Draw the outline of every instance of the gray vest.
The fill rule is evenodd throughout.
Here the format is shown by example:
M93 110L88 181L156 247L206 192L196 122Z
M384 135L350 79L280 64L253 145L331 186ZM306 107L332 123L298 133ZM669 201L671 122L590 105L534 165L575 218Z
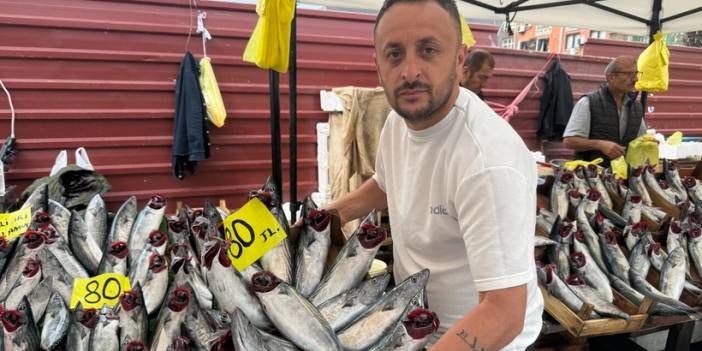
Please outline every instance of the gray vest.
M625 147L628 146L629 142L637 137L643 117L643 110L641 105L636 99L636 93L629 94L629 100L622 108L627 109L627 126L624 135L620 139L619 130L619 116L616 103L607 86L604 85L599 89L586 95L589 99L590 111L590 132L589 139L609 140L617 143ZM591 150L577 153L575 158L590 161L602 156L605 161L604 166L609 165L609 160L607 156L598 150Z

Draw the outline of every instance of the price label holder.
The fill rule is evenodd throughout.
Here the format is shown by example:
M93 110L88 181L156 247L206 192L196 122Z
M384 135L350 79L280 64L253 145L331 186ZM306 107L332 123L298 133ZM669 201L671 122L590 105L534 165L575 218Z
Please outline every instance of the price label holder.
M28 207L9 213L0 213L0 236L4 237L8 241L18 237L24 233L30 226L32 218L32 210Z
M111 307L115 307L119 301L119 297L126 291L131 290L129 279L121 274L115 273L106 273L94 277L74 280L73 289L70 306L71 309L75 309L80 301L83 308L102 308L104 303Z
M227 254L235 268L241 272L286 238L287 234L266 206L258 198L253 198L237 211L226 218L224 221L225 237L232 243L227 252Z

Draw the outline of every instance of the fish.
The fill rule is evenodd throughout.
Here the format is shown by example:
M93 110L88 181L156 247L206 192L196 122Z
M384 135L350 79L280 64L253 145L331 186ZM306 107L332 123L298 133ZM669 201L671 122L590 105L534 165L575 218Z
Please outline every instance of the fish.
M661 270L659 287L662 293L674 299L679 299L682 294L685 285L687 268L686 270L685 252L682 247L678 247L671 251Z
M153 335L151 344L150 351L166 351L172 343L175 338L180 336L181 325L184 321L187 313L188 308L192 299L192 293L190 288L186 285L172 288L168 295L166 302L161 308L158 315L158 323Z
M699 184L700 182L692 176L686 176L682 181L683 186L685 187L689 196L689 199L693 202L696 207L702 206L702 188Z
M51 295L53 292L53 277L50 276L43 279L27 296L28 301L32 307L33 317L35 321L39 321L44 315L50 299Z
M234 346L237 351L268 351L269 349L267 344L260 331L248 319L242 311L235 307L235 310L232 314L232 324L231 328L232 338L234 342Z
M39 335L35 323L30 305L25 296L19 304L16 309L5 309L0 312L0 320L2 324L2 348L5 350L25 350L30 351L39 350L40 344Z
M27 208L31 208L32 215L38 211L46 212L48 209L49 192L48 191L48 183L45 183L35 189L29 196L22 205L21 209Z
M150 315L156 311L161 305L166 295L169 281L169 273L168 269L169 265L167 258L157 252L153 252L146 258L145 256L151 251L144 251L142 256L148 262L148 266L141 265L140 271L133 275L130 275L129 279L132 284L140 283L142 287L143 296L147 312Z
M88 278L88 274L83 267L79 264L65 244L61 245L57 241L56 243L48 244L44 250L39 251L38 255L42 263L43 276L52 277L52 289L60 293L67 305L70 304L73 288L73 283L75 279Z
M601 235L600 238L604 253L605 258L611 273L629 284L629 270L630 268L628 260L619 246L618 241L618 236L615 232L610 230Z
M392 328L409 313L411 307L410 303L412 299L425 289L429 276L429 270L425 269L410 276L387 293L383 295L377 303L358 317L346 327L337 333L339 340L346 351L358 351L367 350L379 341L383 336L392 331Z
M57 292L53 292L47 305L40 337L40 345L43 350L55 350L67 335L71 323L70 312L61 295Z
M431 338L438 330L440 323L438 316L434 312L420 307L409 312L406 318L403 319L401 323L396 324L395 328L377 344L370 349L370 351L421 351L430 342Z
M590 187L587 181L585 173L586 173L585 167L581 166L577 166L574 171L573 185L573 189L579 191L577 192L586 197L588 190Z
M576 273L574 273L565 281L572 292L584 302L593 305L595 312L599 315L629 320L632 318L626 313L610 302L601 297L600 293L590 286L586 285L585 280Z
M135 196L131 196L121 205L114 217L110 229L106 242L110 244L117 242L124 242L128 244L130 236L137 214L137 200Z
M252 277L254 292L261 302L265 312L281 334L298 347L306 351L340 351L344 350L330 325L312 304L292 287L278 278L272 272L259 272Z
M642 236L646 235L648 229L648 225L642 221L626 227L623 232L624 239L625 245L630 252L638 242Z
M643 208L643 198L639 195L634 194L630 192L626 195L624 207L622 211L622 216L625 221L629 222L636 223L641 221L642 212Z
M264 311L262 305L243 280L241 275L232 265L231 261L226 253L225 243L221 240L217 239L213 239L206 244L204 255L202 259L205 272L206 281L220 309L228 313L233 313L238 307L254 325L262 329L273 330L273 325Z
M602 250L598 236L594 231L588 219L588 208L596 207L599 200L599 192L595 189L590 189L588 196L579 206L576 212L576 222L578 230L580 230L583 235L584 240L590 250L589 251L590 256L594 259L594 263L604 272L607 271L607 267L604 261Z
M93 330L96 326L99 320L99 316L97 310L92 308L84 309L79 301L77 308L72 314L71 324L68 335L66 345L66 350L77 351L90 351L90 336Z
M599 167L595 165L588 165L585 173L587 182L591 188L598 190L601 196L599 201L604 206L609 209L613 209L613 202L607 191L607 190L602 180L599 175Z
M69 230L71 214L71 211L66 208L60 203L56 201L50 199L48 202L48 212L51 218L51 222L61 237L65 242L69 242Z
M602 298L609 303L613 303L613 293L608 279L605 273L599 270L587 257L587 253L576 251L571 253L570 259L571 265L589 285L593 287Z
M364 220L340 251L330 269L324 277L315 291L309 298L313 305L318 306L329 299L346 291L358 285L363 279L369 270L373 260L381 245L387 237L386 231L382 228L376 226L372 223L376 215L376 211L374 209Z
M571 210L572 209L577 209L584 196L584 195L580 193L577 189L573 189L568 192L568 198Z
M629 187L636 193L642 197L642 201L644 205L649 206L653 206L652 201L649 193L644 183L642 175L644 171L643 166L639 167L630 169L629 182Z
M107 237L107 211L105 202L99 194L95 194L91 199L85 211L84 221L89 235L98 246L102 249Z
M547 289L549 293L557 298L575 313L578 313L582 307L583 302L568 286L560 277L562 274L554 264L550 264L542 267L537 267L537 275L540 283ZM588 318L595 319L599 317L595 312L591 312Z
M23 298L31 293L37 286L42 279L42 262L36 257L30 257L25 261L25 265L21 275L20 275L11 288L7 296L0 298L4 303L5 308L14 309L22 302Z
M560 171L557 174L550 193L550 210L562 218L566 218L568 213L568 190L571 186L573 179L573 175L572 173Z
M229 325L225 330L218 330L215 325L211 324L208 315L207 311L195 303L191 303L188 308L186 314L182 327L189 338L191 343L196 350L217 350L217 345L232 339Z
M598 211L608 220L612 222L617 227L621 228L625 227L628 223L626 219L625 219L612 209L607 207L600 203L598 207Z
M391 276L388 272L363 282L358 286L332 298L321 304L318 308L323 317L327 320L334 331L336 332L344 328L372 305L376 303L389 284Z
M688 196L687 191L685 187L682 183L682 180L678 171L676 161L673 160L663 159L663 172L666 180L668 184L678 197L680 201L688 201Z
M656 194L660 200L667 202L671 206L675 206L677 203L675 196L672 196L662 188L655 176L655 168L649 164L648 166L644 167L643 175L643 179L647 189Z
M23 273L27 259L42 252L45 244L48 239L45 233L34 230L27 230L16 243L17 247L12 253L7 256L7 263L4 271L0 278L0 297L6 297L17 280Z
M91 276L93 276L97 273L99 265L103 255L102 250L101 243L96 242L89 230L87 225L78 212L72 211L70 226L70 237L69 241L70 247L75 256Z
M128 271L127 264L129 251L127 241L117 241L109 244L102 256L102 258L98 266L98 275L106 273L117 273L128 277Z
M140 256L151 233L158 230L163 220L166 208L166 203L164 198L159 195L154 195L149 200L146 206L137 216L132 227L128 242L129 252L129 259L128 263L129 267L133 267L137 265Z
M119 343L121 350L127 349L130 343L138 342L145 343L148 338L148 317L141 286L138 281L129 291L125 291L119 298L119 302L115 310L119 319L120 338Z
M108 306L104 305L99 312L98 320L94 329L93 327L89 340L90 350L120 351L119 328L119 318L114 314L112 309Z
M179 286L183 285L187 282L192 287L196 300L201 308L205 309L209 309L213 308L213 301L214 297L201 273L202 271L197 262L191 254L194 254L185 242L181 242L171 246L170 256L172 261L170 270L172 274L174 283Z
M558 243L552 240L539 235L535 235L534 240L534 247L549 246L557 245Z
M331 243L330 233L332 216L330 212L326 210L319 210L316 205L308 195L304 202L302 212L304 219L304 224L301 231L298 243L298 249L296 257L295 276L295 287L303 296L307 297L315 290L322 278Z
M692 262L697 270L697 272L702 272L702 229L698 226L694 226L687 231L688 239L688 253L690 257Z

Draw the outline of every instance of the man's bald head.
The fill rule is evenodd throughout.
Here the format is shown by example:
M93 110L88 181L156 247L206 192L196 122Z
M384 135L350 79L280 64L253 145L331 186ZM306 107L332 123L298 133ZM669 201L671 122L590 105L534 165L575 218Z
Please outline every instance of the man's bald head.
M624 55L615 58L606 66L605 73L606 77L616 72L621 71L623 66L627 66L636 65L636 59L631 56Z

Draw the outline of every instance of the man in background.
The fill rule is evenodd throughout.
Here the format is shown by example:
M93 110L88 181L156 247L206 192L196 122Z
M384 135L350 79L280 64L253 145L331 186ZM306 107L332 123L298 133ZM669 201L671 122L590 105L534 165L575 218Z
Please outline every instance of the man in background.
M472 49L463 63L463 77L461 83L462 86L470 90L477 95L482 100L484 100L484 96L482 90L492 76L495 66L495 61L492 55L488 52L482 49Z

